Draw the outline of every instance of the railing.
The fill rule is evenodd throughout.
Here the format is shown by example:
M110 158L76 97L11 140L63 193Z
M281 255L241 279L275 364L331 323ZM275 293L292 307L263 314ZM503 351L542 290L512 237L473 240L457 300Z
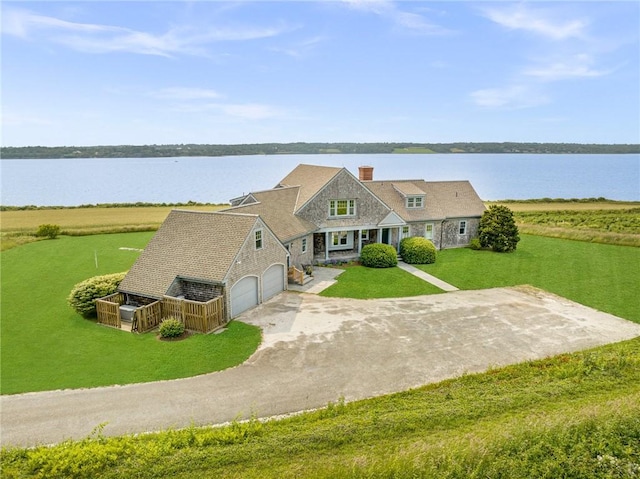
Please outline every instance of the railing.
M138 307L135 311L132 323L132 332L146 332L153 329L159 325L162 320L162 307L160 301L156 301L148 305L140 307Z
M96 309L98 321L99 323L118 328L121 328L120 310L119 309L120 305L124 303L124 296L120 292L96 300Z
M167 318L171 316L183 322L186 329L206 333L214 330L224 325L224 301L222 295L207 302L199 302L166 296L162 300L163 317Z
M290 282L296 283L301 285L304 284L304 271L298 269L294 266L291 266L288 271L288 278Z

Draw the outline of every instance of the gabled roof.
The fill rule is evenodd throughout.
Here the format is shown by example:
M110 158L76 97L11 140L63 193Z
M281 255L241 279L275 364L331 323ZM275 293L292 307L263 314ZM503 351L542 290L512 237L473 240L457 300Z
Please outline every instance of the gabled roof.
M195 279L207 282L218 283L224 280L238 253L259 218L255 215L231 214L227 213L172 210L119 286L120 291L156 298L162 297L167 291L176 277Z
M292 187L283 187L265 191L251 193L251 197L255 199L256 202L248 204L242 204L222 211L229 212L246 213L259 215L268 225L281 242L287 242L297 237L311 233L317 229L316 225L294 214L296 206L301 188L299 185Z
M469 181L455 181L427 182L423 180L394 180L392 181L368 181L364 184L386 204L406 221L441 220L446 218L469 217L480 217L486 209L484 205ZM406 196L416 195L419 190L425 195L424 208L406 208ZM409 195L403 195L400 191L416 192Z
M343 169L339 167L330 167L304 164L300 164L283 179L279 183L275 188L297 186L300 188L294 211L297 211L303 206L313 197Z

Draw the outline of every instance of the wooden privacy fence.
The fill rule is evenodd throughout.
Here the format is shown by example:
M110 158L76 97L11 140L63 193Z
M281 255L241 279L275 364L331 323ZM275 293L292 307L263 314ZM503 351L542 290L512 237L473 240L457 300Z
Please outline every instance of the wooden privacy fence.
M214 330L224 325L224 301L222 295L206 302L199 302L166 296L162 300L163 317L166 318L171 316L183 322L186 329L206 333Z
M99 323L118 328L121 328L120 310L119 309L120 305L124 303L124 295L118 292L111 295L96 300L96 309L98 321Z
M153 329L159 325L163 318L162 313L161 301L156 301L148 305L136 308L132 324L132 332L145 332Z

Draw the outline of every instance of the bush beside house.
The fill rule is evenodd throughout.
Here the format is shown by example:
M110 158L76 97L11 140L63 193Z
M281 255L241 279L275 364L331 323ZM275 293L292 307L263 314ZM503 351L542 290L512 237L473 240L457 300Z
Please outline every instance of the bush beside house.
M95 301L100 298L115 293L120 283L126 275L126 272L117 273L92 277L81 282L75 285L68 298L68 304L79 314L85 318L91 318L97 316Z
M436 262L436 249L434 244L428 239L420 237L410 237L408 238L404 238L400 243L400 254L404 262L411 264L431 264Z
M512 211L508 207L501 205L492 205L489 209L485 211L479 222L479 237L480 243L483 248L490 248L494 251L499 252L511 252L516 250L517 244L520 239L518 229L514 219Z
M362 265L367 267L378 268L387 268L397 266L397 253L393 246L380 243L366 245L362 249L360 259Z

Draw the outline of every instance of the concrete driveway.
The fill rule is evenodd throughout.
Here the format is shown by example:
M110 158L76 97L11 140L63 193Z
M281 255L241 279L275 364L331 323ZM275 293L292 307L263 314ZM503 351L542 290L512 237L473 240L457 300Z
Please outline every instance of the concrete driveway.
M2 445L32 445L86 437L99 424L106 423L105 435L116 435L223 422L253 414L262 417L321 407L342 397L349 401L407 389L487 368L579 350L640 336L640 326L533 288L523 287L458 292L422 297L381 300L356 300L325 298L314 295L287 292L241 316L242 321L262 326L265 339L257 352L244 364L228 370L181 380L81 390L68 390L5 396L1 397Z

